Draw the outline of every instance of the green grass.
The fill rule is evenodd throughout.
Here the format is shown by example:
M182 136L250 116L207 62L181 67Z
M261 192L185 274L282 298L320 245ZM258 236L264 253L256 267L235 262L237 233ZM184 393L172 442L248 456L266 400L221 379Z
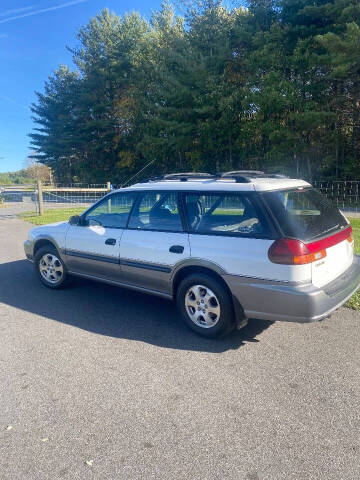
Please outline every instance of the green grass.
M81 214L85 209L82 207L72 208L66 208L52 209L46 210L44 214L40 216L35 213L37 212L26 212L18 216L23 219L36 225L44 225L56 222L64 221L68 220L70 216L77 215Z
M360 219L359 219L351 218L353 219L349 219L351 223L353 230L355 245L354 252L359 255L360 253ZM348 301L346 304L347 307L355 310L359 310L360 312L360 290L358 290Z

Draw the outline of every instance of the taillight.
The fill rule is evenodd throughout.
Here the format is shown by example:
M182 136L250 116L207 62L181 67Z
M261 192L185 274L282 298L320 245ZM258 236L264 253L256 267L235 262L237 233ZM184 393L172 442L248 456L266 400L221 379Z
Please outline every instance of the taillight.
M299 240L293 239L280 238L271 245L268 252L268 256L271 262L280 264L295 265L301 265L311 263L326 257L326 250L324 249L314 252L310 252L306 244Z
M299 240L295 239L280 238L273 243L270 247L268 254L269 259L274 263L291 265L308 264L326 257L326 249L331 247L345 240L352 244L353 240L352 226L348 226L347 228L335 234L320 240L306 244Z

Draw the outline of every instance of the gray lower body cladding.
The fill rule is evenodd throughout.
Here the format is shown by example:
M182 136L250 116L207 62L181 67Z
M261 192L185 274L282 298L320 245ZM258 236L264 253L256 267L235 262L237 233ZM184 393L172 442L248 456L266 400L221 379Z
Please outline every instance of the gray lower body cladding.
M293 283L259 279L225 274L221 275L229 287L234 299L234 304L237 318L242 319L244 313L247 318L255 318L274 321L288 321L306 323L320 320L328 316L347 301L360 286L360 268L359 257L355 256L353 264L341 275L336 279L322 288L318 288L311 284ZM74 270L67 265L71 273L89 278L140 290L149 293L172 298L171 283L171 273L163 265L159 266L124 260L115 261L113 266L118 273L114 278L104 278L102 262L92 260L91 264L99 264L99 272L82 272ZM27 241L24 244L25 254L29 260L33 261L33 242ZM90 262L88 258L80 258L85 262ZM67 255L63 259L67 263ZM105 267L110 267L107 262ZM121 273L125 274L123 279Z
M33 242L31 242L28 240L27 239L24 243L24 248L25 254L27 258L27 259L32 260L33 258Z
M341 275L336 279L322 288L318 288L311 284L294 284L229 275L223 275L223 278L228 285L235 298L240 302L247 317L274 321L284 321L305 323L318 321L328 316L347 301L360 286L360 268L359 257L355 256L353 264Z

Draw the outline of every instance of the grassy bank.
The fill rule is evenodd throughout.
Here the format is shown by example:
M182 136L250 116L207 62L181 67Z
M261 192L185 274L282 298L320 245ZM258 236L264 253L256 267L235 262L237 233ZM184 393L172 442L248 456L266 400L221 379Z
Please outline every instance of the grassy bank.
M23 219L36 225L45 225L51 223L63 221L67 221L70 216L82 214L81 213L85 210L84 207L74 207L72 208L64 208L52 209L46 210L44 214L40 216L35 213L37 212L26 212L18 216Z

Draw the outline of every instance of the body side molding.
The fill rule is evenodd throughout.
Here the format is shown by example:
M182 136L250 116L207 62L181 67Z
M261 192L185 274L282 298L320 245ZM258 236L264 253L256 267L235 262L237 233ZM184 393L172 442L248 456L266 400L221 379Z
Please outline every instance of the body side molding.
M148 294L155 295L172 301L172 297L170 294L155 290L147 289L143 287L139 287L134 285L122 282L118 282L104 278L100 277L93 276L88 274L81 274L74 271L69 271L69 274L80 277L108 284L133 290Z

